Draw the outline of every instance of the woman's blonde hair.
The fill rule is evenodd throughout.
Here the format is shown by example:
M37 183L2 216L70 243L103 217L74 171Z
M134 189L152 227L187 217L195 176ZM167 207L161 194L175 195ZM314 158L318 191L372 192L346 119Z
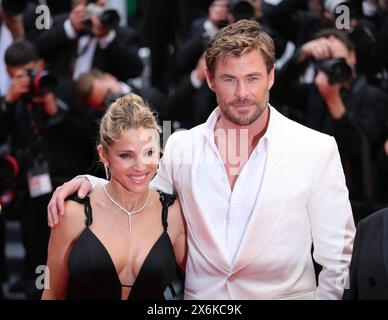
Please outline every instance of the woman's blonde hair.
M100 143L105 149L109 146L112 146L120 137L123 132L130 129L139 129L137 128L154 129L160 133L161 129L157 123L156 114L152 112L147 103L139 96L135 94L128 94L116 100L111 104L102 118L100 124Z

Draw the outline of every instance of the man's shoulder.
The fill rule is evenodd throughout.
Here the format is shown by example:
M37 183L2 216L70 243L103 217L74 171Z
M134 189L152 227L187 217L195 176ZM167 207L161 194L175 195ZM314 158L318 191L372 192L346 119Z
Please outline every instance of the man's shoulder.
M384 208L375 212L363 219L359 222L358 228L362 228L364 232L367 230L374 230L382 226L383 226L388 229L388 224L383 222L388 222L388 208Z
M283 132L280 134L285 134L291 139L295 140L294 143L309 144L331 143L334 138L329 135L310 128L306 126L288 118L282 114L278 111L275 111L277 120L280 124L280 126Z

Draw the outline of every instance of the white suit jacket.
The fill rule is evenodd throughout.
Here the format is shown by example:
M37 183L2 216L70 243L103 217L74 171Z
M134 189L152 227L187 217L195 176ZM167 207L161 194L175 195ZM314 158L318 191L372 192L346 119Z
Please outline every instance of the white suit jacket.
M208 219L201 208L201 200L196 195L196 189L208 187L197 185L193 177L198 167L194 161L199 158L203 136L204 124L190 130L175 133L168 139L158 172L152 184L166 192L176 192L179 197L187 224L188 240L188 256L185 287L185 299L337 299L341 298L347 278L355 230L348 193L337 147L334 138L307 128L288 119L271 107L268 131L272 130L261 189L257 202L233 264L228 260L212 234ZM313 257L322 267L317 288L314 269L311 255L313 243ZM210 194L218 190L209 190Z

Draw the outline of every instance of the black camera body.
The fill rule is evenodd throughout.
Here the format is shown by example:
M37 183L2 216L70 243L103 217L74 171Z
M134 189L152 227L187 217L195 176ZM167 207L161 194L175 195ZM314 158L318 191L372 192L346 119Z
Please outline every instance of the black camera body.
M330 84L342 83L346 82L350 80L352 76L352 70L350 66L346 62L345 58L332 58L324 60L315 61L316 68L321 71L325 73L328 77Z
M94 3L89 3L86 7L87 16L86 20L89 25L90 23L90 19L92 15L96 15L104 26L109 29L111 29L115 28L119 25L120 19L119 13L114 9L109 8L105 8Z
M57 78L46 70L40 71L28 70L28 75L30 79L30 89L29 93L33 95L34 96L39 96L49 92L53 92L56 88L58 83L57 82Z
M248 19L249 20L255 17L255 10L251 3L245 0L231 0L229 4L229 9L233 16L235 20L236 21L244 19Z

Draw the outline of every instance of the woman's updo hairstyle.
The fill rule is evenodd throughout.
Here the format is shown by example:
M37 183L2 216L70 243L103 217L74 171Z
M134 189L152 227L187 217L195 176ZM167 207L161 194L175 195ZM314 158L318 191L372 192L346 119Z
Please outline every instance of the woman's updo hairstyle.
M105 149L109 146L112 146L120 137L123 132L130 129L139 129L137 128L154 129L160 134L161 130L157 122L156 115L151 111L147 103L139 96L135 94L129 94L115 100L109 107L100 122L100 143Z

